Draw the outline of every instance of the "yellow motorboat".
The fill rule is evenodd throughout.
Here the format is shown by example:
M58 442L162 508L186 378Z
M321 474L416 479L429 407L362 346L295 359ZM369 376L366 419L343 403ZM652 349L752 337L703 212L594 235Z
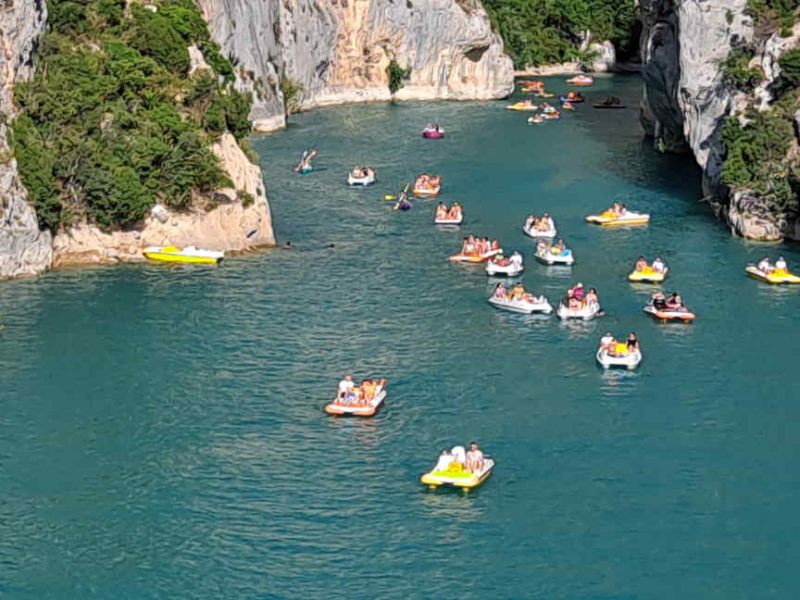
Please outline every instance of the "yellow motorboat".
M747 274L761 281L772 284L800 284L800 277L784 269L775 269L769 272L760 271L756 265L749 265L746 269Z
M600 225L604 227L622 227L646 225L649 223L650 215L643 213L638 213L627 211L620 215L608 210L598 215L589 215L584 219L588 222Z
M632 282L649 283L658 283L663 282L666 277L669 270L667 266L661 271L656 271L650 265L639 271L635 270L628 275L628 279Z
M224 257L224 252L201 249L191 246L181 249L174 246L151 246L145 248L143 252L144 256L152 261L162 262L192 264L218 264Z
M454 461L450 462L448 466L442 468L441 461L430 471L422 475L420 478L421 483L428 485L431 489L435 489L441 486L445 486L461 488L465 492L477 487L484 483L492 473L495 464L493 459L489 458L485 458L483 462L483 467L479 472L474 473L465 469L462 463Z

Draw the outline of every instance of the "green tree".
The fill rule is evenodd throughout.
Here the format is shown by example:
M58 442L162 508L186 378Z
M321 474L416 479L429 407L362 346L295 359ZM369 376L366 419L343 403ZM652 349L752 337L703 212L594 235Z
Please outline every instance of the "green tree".
M388 85L390 92L393 95L403 87L405 82L410 78L411 72L411 67L403 68L399 65L395 59L392 59L387 67Z

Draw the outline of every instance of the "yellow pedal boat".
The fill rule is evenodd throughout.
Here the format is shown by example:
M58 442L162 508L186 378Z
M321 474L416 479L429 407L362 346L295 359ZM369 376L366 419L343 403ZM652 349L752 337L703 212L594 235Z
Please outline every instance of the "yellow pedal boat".
M662 271L655 271L650 265L639 271L633 271L628 276L628 280L632 282L645 283L658 283L663 282L669 270L666 266Z
M434 469L422 475L420 478L421 483L427 485L433 490L441 486L458 487L465 491L478 487L486 481L493 471L495 463L493 459L489 458L484 458L483 469L477 473L473 473L464 469L460 463L454 462L450 464L448 468L441 470Z
M152 261L162 262L192 264L216 264L224 258L224 252L201 249L191 246L181 249L174 246L151 246L145 248L143 252L144 256Z
M650 215L643 213L637 213L629 211L619 217L610 211L605 211L598 215L590 215L585 218L585 221L607 227L622 227L646 225L649 223Z
M800 284L800 277L786 270L780 269L776 269L768 273L763 272L754 265L749 265L746 269L746 273L750 276L764 282L772 284Z
M504 107L508 110L521 111L526 112L534 112L538 110L538 106L529 101L521 101Z

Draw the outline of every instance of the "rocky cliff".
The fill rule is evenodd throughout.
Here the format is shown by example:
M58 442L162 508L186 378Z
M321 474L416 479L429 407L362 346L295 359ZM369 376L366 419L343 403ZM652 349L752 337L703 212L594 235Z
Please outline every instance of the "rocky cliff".
M225 53L236 60L240 86L253 90L256 96L253 117L256 129L266 131L283 126L286 100L280 88L281 78L302 84L302 91L296 101L300 109L340 103L390 100L386 68L393 58L403 67L412 67L410 79L397 95L397 99L486 99L503 97L513 90L513 69L511 60L503 53L501 39L492 31L488 17L479 0L279 0L198 0L215 38Z
M49 266L52 252L50 234L39 230L35 213L28 203L26 190L20 181L16 161L13 157L7 142L7 130L4 123L0 128L0 278L38 274ZM30 77L32 70L32 54L46 21L46 10L44 2L25 0L3 0L0 5L0 113L7 116L13 115L13 87L15 82Z
M747 0L639 0L639 11L643 26L641 41L644 87L641 111L641 120L647 134L653 137L657 148L667 152L691 151L703 172L703 191L718 215L728 223L734 233L753 239L770 240L800 237L800 229L794 209L745 187L731 187L722 180L727 151L720 135L727 118L736 118L744 125L748 122L747 111L770 111L775 98L770 92L781 74L777 64L781 54L798 45L798 35L785 37L756 30L753 18L747 14ZM742 49L752 54L752 59L740 67L751 69L759 83L752 89L744 89L734 84L726 74L726 62L733 53Z

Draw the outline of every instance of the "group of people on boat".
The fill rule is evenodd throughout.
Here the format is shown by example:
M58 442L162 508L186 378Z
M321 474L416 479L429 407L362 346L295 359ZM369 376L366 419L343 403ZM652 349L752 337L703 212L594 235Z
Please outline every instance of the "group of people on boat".
M555 243L548 242L541 240L537 243L537 253L541 255L548 252L554 255L560 255L564 253L567 248L565 243L561 238Z
M353 178L360 179L366 178L374 175L374 171L371 167L356 165L351 171L351 175Z
M640 348L638 339L635 333L631 332L625 341L617 341L610 332L606 332L600 341L600 349L605 350L610 356L623 356L638 351Z
M452 472L465 471L475 474L479 474L484 470L485 464L485 460L484 455L475 441L471 441L469 445L469 451L466 451L464 447L459 445L455 446L450 450L446 449L442 451L434 468L434 472Z
M627 209L624 203L618 202L614 202L610 208L604 211L604 215L613 217L618 218L625 216L627 213Z
M564 305L571 310L579 310L585 307L599 304L599 298L596 288L590 288L587 292L582 283L578 282L576 285L568 290L563 300Z
M476 237L471 234L463 238L461 251L461 255L466 256L482 256L500 248L499 242L496 240L490 241L488 237Z
M672 292L668 297L660 290L653 293L651 299L653 307L660 311L687 311L688 309L683 303L681 296L676 292Z
M566 95L562 96L562 102L564 103L568 102L573 103L579 103L584 102L585 98L581 93L573 91L567 91Z
M535 296L526 290L521 282L517 282L512 286L508 287L502 283L498 283L492 295L496 298L512 301L540 302L544 299Z
M666 269L666 266L664 262L661 258L657 257L653 260L652 264L649 264L644 256L640 256L635 263L634 272L640 273L648 270L649 269L656 273L664 273Z
M775 261L774 265L770 263L769 257L762 258L757 265L758 270L766 274L776 273L781 274L788 272L788 266L784 258L781 256Z
M417 177L414 186L414 192L432 193L436 193L440 190L442 181L441 176L436 176L424 173Z
M509 266L513 265L517 267L521 267L523 263L523 257L519 252L515 250L509 257L505 257L502 253L494 256L491 260L491 262L498 266Z
M535 216L537 215L532 214L527 217L525 223L525 229L534 232L549 232L555 230L555 223L549 213L545 213L540 217Z
M440 202L437 206L435 216L436 220L449 220L456 221L461 219L463 215L463 211L460 203L454 202L449 208L444 202Z
M356 386L351 374L345 374L343 378L339 383L335 403L348 406L367 406L380 392L384 388L386 383L386 379L362 379L360 385Z

